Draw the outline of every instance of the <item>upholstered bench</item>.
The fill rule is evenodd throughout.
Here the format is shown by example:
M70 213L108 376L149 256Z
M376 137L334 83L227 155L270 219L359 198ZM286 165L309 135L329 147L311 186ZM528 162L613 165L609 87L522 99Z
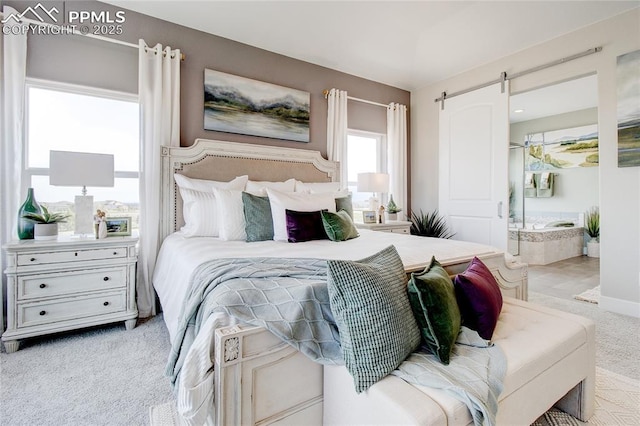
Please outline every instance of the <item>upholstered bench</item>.
M504 389L500 397L496 423L507 425L529 425L554 405L582 420L588 420L593 413L595 393L595 325L592 321L582 317L511 298L506 297L492 341L501 347L507 358L507 371L504 382ZM411 385L394 376L386 377L361 394L356 394L348 371L342 366L324 366L324 425L358 424L464 425L473 424L470 412L463 403L444 393L434 389Z

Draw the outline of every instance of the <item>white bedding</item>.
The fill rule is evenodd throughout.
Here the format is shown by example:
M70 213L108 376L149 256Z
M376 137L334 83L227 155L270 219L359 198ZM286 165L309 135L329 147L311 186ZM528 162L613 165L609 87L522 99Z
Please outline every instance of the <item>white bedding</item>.
M329 240L319 240L300 243L290 243L282 241L265 241L248 243L243 241L224 241L214 237L197 237L187 238L179 233L170 234L164 241L158 256L153 281L154 286L163 308L164 318L172 341L175 332L191 274L196 267L207 260L218 258L259 257L317 258L355 260L369 256L391 245L395 246L402 259L406 270L414 270L425 266L434 255L444 266L457 260L501 252L493 247L467 242L372 231L359 229L360 237L342 242L333 242Z

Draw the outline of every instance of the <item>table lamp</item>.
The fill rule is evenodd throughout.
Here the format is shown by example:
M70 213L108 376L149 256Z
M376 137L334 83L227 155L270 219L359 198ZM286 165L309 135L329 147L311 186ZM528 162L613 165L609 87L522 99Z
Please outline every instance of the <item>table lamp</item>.
M376 193L380 193L380 197L384 193L388 192L389 184L389 175L385 173L359 173L357 176L358 179L357 184L357 192L370 192L372 195L369 200L369 209L377 212L379 205L379 200L376 196Z
M110 154L102 154L51 150L50 155L50 165L49 184L55 186L82 186L82 195L75 195L75 234L81 234L85 235L94 233L93 215L94 217L93 195L87 195L87 186L100 187L114 187L114 156Z

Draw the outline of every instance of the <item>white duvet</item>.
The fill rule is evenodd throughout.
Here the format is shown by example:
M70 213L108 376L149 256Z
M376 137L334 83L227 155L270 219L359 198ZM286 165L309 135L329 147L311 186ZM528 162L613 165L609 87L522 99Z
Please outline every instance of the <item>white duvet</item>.
M319 240L300 243L290 243L282 241L266 241L249 243L242 241L225 241L212 237L185 237L179 233L175 233L165 238L158 256L154 273L153 283L162 305L165 320L172 342L191 275L196 267L207 260L218 258L259 257L313 258L355 260L369 256L391 245L395 246L402 260L406 270L414 270L424 267L434 256L444 266L460 260L500 252L496 248L479 244L453 240L448 240L366 230L359 230L360 237L339 243L328 240Z

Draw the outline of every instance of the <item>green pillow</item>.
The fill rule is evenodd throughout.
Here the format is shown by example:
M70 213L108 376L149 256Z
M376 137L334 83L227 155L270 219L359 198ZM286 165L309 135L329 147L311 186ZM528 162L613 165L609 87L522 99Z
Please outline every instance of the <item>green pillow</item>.
M345 210L341 210L336 213L334 213L323 210L321 213L324 230L331 241L344 241L360 236L350 216Z
M351 218L352 220L353 218L353 209L352 198L351 194L347 194L349 195L343 197L337 198L335 199L336 205L336 211L345 210Z
M407 294L407 280L402 262L394 246L390 246L378 253L359 261L327 260L328 274L327 283L331 309L339 331L341 346L346 367L353 377L356 392L362 392L397 368L420 344L420 331L411 310Z
M245 220L246 241L251 242L273 240L274 233L271 209L269 198L257 196L243 191L242 196Z
M453 283L449 275L433 256L430 264L422 273L412 273L408 286L408 295L414 315L421 330L422 337L428 349L445 365L449 364L450 356L461 327L461 315L457 302Z

